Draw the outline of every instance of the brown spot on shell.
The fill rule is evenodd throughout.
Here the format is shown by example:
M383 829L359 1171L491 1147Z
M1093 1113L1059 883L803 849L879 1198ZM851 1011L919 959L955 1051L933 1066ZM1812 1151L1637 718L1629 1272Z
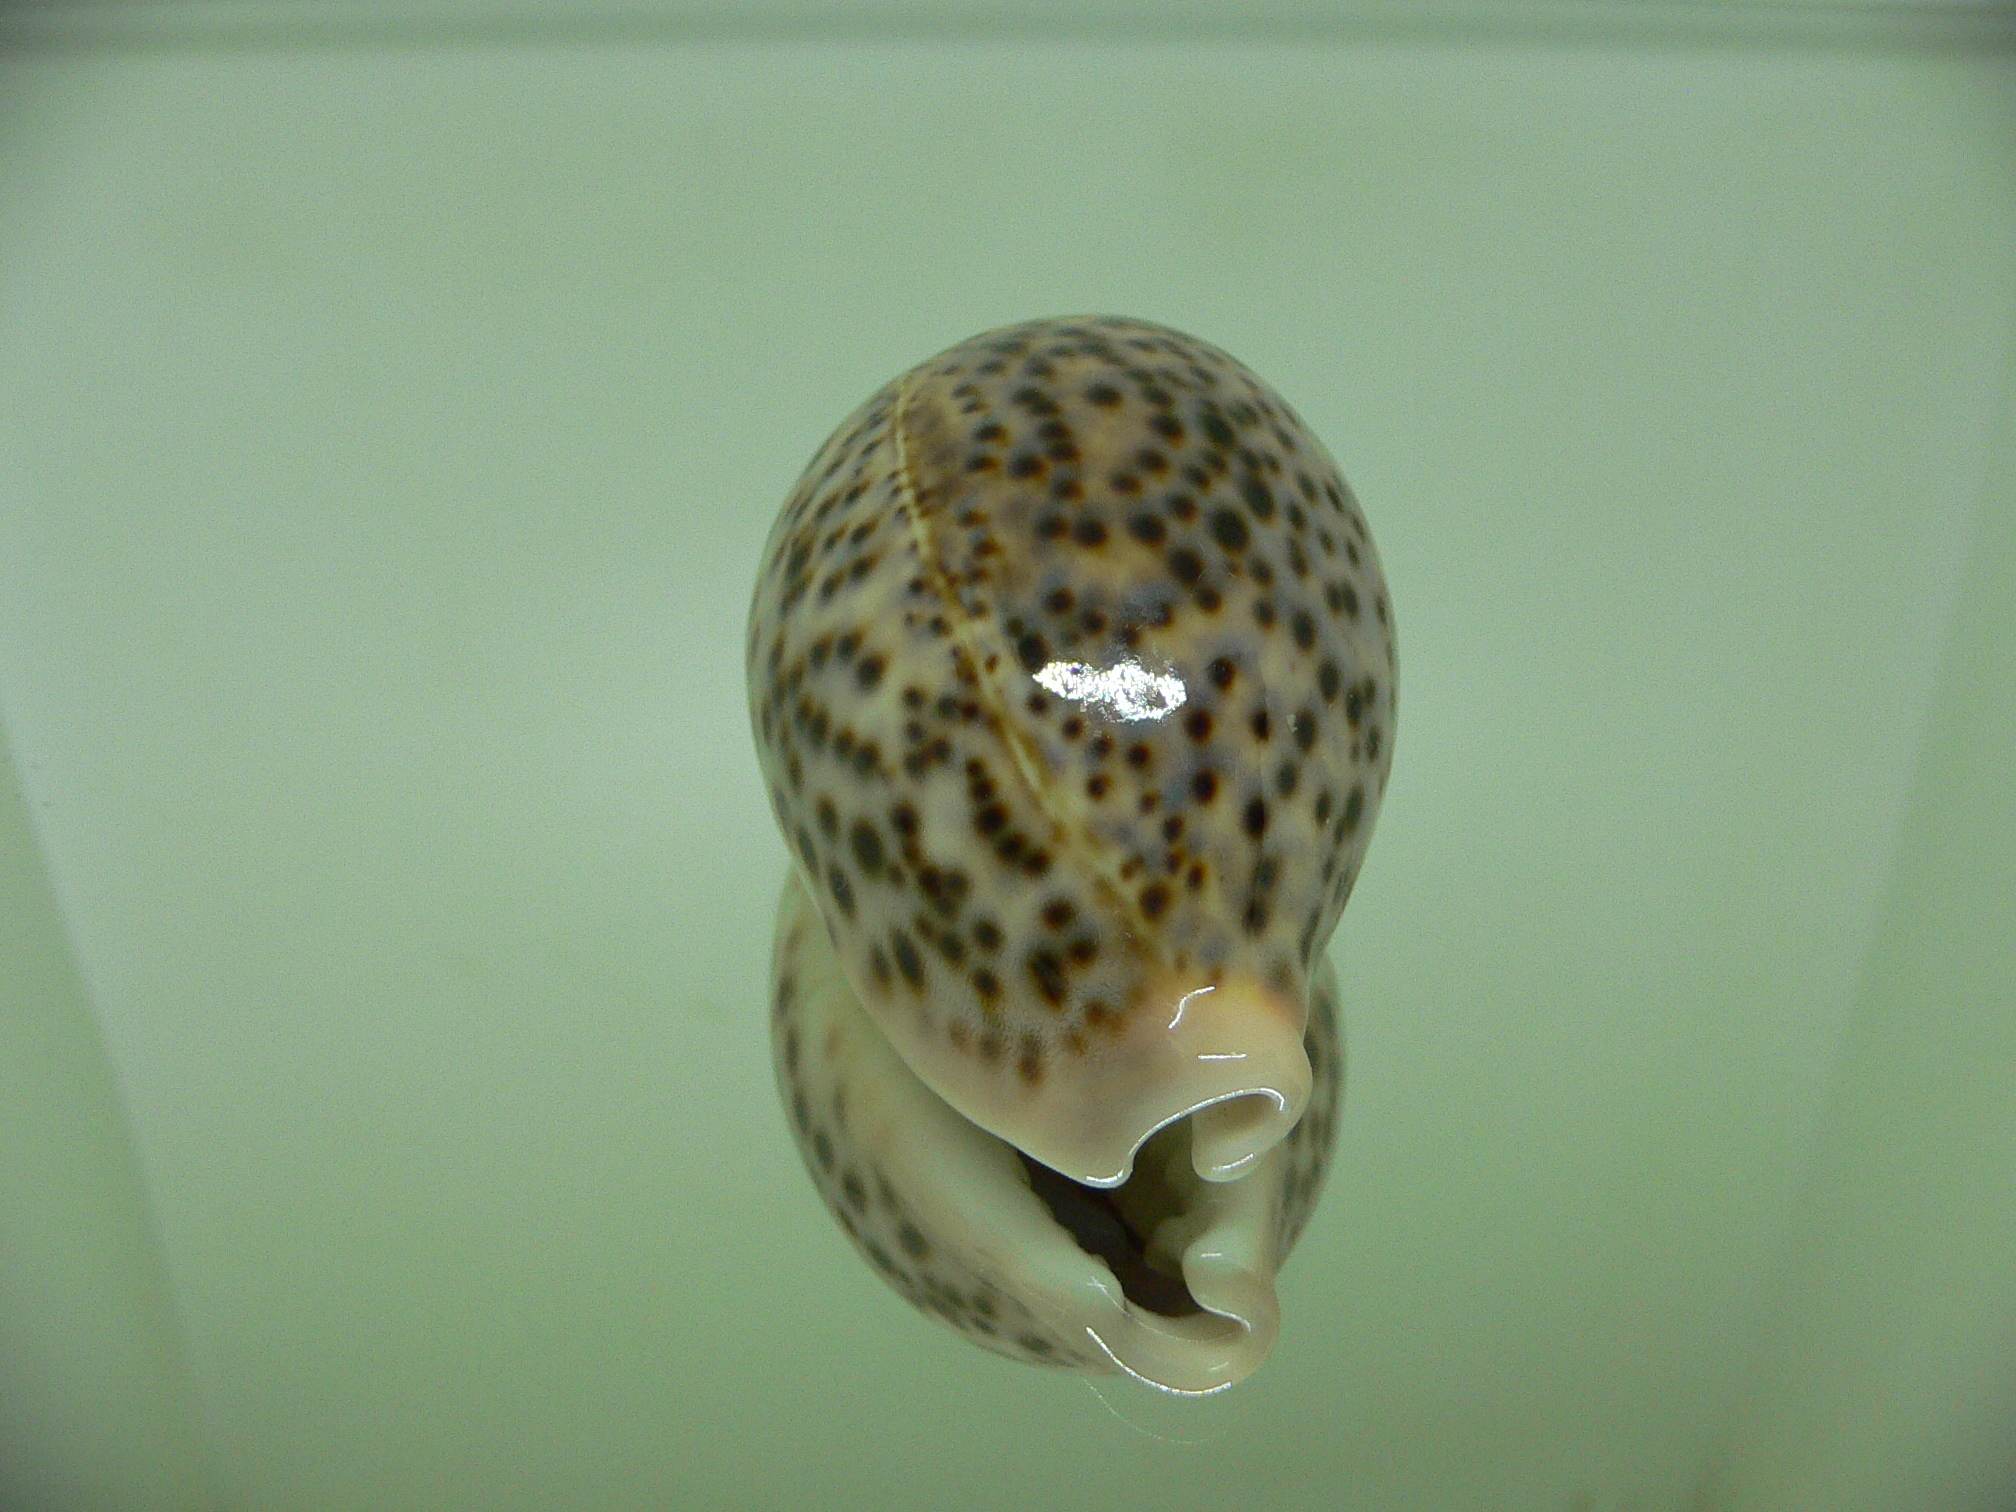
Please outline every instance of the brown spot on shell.
M1389 607L1361 517L1326 456L1283 401L1232 359L1193 338L1134 322L1084 317L992 332L934 358L865 404L812 462L774 532L747 637L752 716L769 796L859 994L891 1000L976 1073L1022 1077L1032 1041L1043 1057L1089 1055L1153 971L1241 971L1295 991L1358 867L1392 745ZM1173 717L1137 720L1034 680L1056 661L1175 678L1185 695ZM871 1230L887 1259L919 1295L932 1295L895 1221ZM1038 1100L1060 1084L1053 1058L1029 1095ZM1001 1322L1004 1348L1021 1327Z

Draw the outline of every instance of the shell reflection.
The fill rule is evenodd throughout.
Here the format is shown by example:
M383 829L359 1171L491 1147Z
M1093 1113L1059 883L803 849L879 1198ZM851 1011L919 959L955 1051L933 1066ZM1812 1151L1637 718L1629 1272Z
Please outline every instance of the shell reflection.
M962 1118L913 1075L860 1007L798 878L786 881L778 922L773 977L773 1052L780 1090L797 1142L821 1194L862 1255L907 1299L991 1351L1039 1363L1109 1370L1115 1365L1172 1391L1209 1392L1242 1380L1266 1357L1279 1327L1271 1276L1299 1235L1322 1183L1332 1142L1342 1069L1334 980L1327 962L1317 972L1305 1042L1315 1084L1302 1118L1241 1180L1212 1184L1196 1176L1188 1147L1188 1120L1168 1124L1144 1144L1131 1179L1117 1190L1075 1184Z
M1251 1373L1278 1331L1273 1279L1318 1190L1331 1140L1341 1061L1326 946L1358 872L1391 759L1395 664L1387 596L1368 529L1332 461L1278 396L1222 352L1170 330L1120 319L1036 322L972 339L889 384L841 427L808 467L770 536L748 646L752 718L773 806L796 860L778 918L774 1026L779 1082L810 1171L862 1253L904 1296L991 1349L1048 1363L1127 1371L1175 1391L1214 1391Z

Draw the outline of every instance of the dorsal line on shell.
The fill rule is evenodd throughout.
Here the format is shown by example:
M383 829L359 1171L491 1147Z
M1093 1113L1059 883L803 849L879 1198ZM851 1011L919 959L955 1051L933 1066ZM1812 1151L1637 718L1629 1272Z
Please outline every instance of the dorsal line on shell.
M988 650L980 641L978 629L944 579L923 500L912 463L908 441L908 411L916 374L904 377L892 408L891 431L895 447L898 483L923 573L946 613L946 618L975 675L980 700L992 715L1018 777L1036 810L1044 816L1052 831L1052 842L1068 854L1075 873L1093 882L1102 902L1121 918L1133 918L1133 902L1094 836L1081 823L1074 824L1058 811L1052 796L1060 783L1011 715L1011 703L996 674L988 671Z

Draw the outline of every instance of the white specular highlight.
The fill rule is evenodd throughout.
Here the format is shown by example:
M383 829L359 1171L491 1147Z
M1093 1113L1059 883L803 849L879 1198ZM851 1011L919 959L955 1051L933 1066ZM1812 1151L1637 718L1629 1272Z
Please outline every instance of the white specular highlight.
M1096 668L1081 662L1052 661L1033 675L1038 684L1060 697L1083 703L1087 708L1110 719L1122 721L1161 720L1187 701L1188 693L1181 679L1173 674L1153 672L1139 662L1130 660L1109 668Z

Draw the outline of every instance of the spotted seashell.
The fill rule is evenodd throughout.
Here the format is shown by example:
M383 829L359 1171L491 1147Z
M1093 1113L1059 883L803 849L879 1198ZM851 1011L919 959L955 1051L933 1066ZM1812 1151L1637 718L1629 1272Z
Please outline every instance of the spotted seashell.
M1363 515L1326 452L1281 399L1226 353L1168 329L1117 318L1038 321L971 339L892 382L847 420L814 458L772 530L747 642L752 718L773 806L796 861L779 917L773 1027L780 1085L808 1165L843 1225L894 1287L980 1342L1037 1360L1128 1371L1176 1391L1213 1391L1255 1369L1276 1335L1273 1272L1306 1215L1327 1161L1341 1058L1325 951L1364 854L1391 759L1396 666L1385 586Z

